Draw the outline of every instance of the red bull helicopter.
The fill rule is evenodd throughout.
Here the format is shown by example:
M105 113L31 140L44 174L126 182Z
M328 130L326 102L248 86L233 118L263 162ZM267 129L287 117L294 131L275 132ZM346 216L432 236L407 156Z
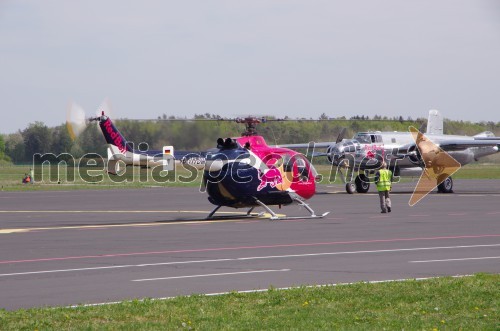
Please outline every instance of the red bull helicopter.
M208 200L216 206L206 218L211 220L220 207L249 208L246 216L250 216L255 207L262 207L271 215L270 219L311 218L321 218L327 216L329 212L317 215L311 207L305 202L316 193L316 181L319 177L314 167L304 155L296 151L286 148L268 146L263 137L257 134L256 125L267 120L263 118L249 117L236 119L237 123L245 124L246 128L241 137L221 139L217 139L217 147L197 156L204 157L203 182L204 188L208 195ZM134 150L132 146L114 125L109 117L102 111L100 116L90 118L89 121L97 121L109 147L117 150L114 156L129 155L130 164L143 166L143 162L135 162L135 157L144 161L146 166L156 163L154 157L162 155L162 151L153 151L143 152ZM293 217L279 216L269 206L279 206L288 205L294 203L305 208L311 215L303 217ZM108 163L116 162L115 157L108 159ZM75 126L68 121L68 128L74 128ZM117 172L107 170L112 174ZM113 163L111 168L116 168Z
M207 218L213 218L220 207L249 208L247 215L250 215L254 208L259 206L263 208L271 215L270 219L295 218L322 218L330 212L316 215L313 209L305 202L316 193L316 181L319 177L314 167L304 155L290 149L268 146L263 137L257 134L256 125L266 120L253 117L236 119L236 122L245 124L246 128L241 137L221 139L217 139L217 147L207 151L203 182L210 202L216 206L210 213ZM279 206L293 204L293 202L305 208L311 215L306 217L279 217L269 206Z

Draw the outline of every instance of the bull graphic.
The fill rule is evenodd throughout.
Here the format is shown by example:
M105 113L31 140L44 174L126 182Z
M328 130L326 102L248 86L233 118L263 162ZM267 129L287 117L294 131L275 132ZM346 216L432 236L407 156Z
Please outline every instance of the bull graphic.
M260 183L258 187L257 186L257 191L260 191L268 185L272 188L276 187L278 184L282 184L283 180L281 172L276 167L272 166L270 166L270 168L266 170L262 171L259 171L259 175Z

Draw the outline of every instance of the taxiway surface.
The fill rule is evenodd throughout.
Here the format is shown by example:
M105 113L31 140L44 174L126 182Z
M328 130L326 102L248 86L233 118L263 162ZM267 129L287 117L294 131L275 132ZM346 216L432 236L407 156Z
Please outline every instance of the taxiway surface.
M340 186L321 186L318 194L309 201L316 213L331 212L325 219L299 219L275 221L239 218L208 221L202 220L213 207L196 188L166 188L29 192L0 192L0 308L12 309L28 307L101 303L144 297L160 298L197 293L212 293L286 287L307 284L311 285L469 274L480 272L500 273L500 180L455 180L455 194L431 194L413 207L407 206L413 183L397 185L393 197L393 213L380 215L376 193L347 195ZM308 214L297 206L287 206L276 212L292 216ZM234 214L234 209L221 210Z

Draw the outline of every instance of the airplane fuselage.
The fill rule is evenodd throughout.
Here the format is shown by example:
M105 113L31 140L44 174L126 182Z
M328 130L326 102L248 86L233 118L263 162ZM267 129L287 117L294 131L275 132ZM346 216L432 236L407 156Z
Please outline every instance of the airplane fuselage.
M421 171L418 159L409 155L401 158L397 156L405 153L401 149L414 143L412 135L408 132L368 132L357 134L351 139L344 140L327 151L329 158L332 163L337 163L342 159L354 160L354 168L361 171L379 168L382 160L384 160L388 163L395 162L397 169L402 171L403 176L405 172L404 169L420 168L412 170L411 175ZM482 157L493 154L498 153L498 146L486 146L482 147L470 147L465 149L455 150L451 150L447 152L463 166L477 160ZM432 141L438 141L441 143L448 141L469 141L473 142L475 138L470 136L426 134L427 138Z

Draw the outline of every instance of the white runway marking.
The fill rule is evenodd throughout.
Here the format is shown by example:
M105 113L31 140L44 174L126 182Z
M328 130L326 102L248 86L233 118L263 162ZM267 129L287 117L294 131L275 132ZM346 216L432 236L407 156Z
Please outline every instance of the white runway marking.
M207 274L193 275L179 276L167 277L159 278L141 279L133 280L131 281L138 282L148 281L165 280L177 279L192 278L206 277L221 276L232 275L245 274L258 273L279 272L290 271L290 269L279 269L275 270L257 270L251 271L237 272L227 273Z
M483 257L465 258L448 259L436 260L431 260L413 261L409 261L409 263L420 263L439 262L458 261L476 260L493 259L499 259L500 257L500 256L496 256L494 257Z
M441 278L438 276L433 276L429 277L421 277L417 278L397 279L381 280L367 281L356 282L340 283L335 283L312 285L305 286L305 288L317 288L333 286L347 286L360 283L373 284L382 283L397 282L418 281L422 281L436 279ZM245 290L226 292L206 293L202 295L206 296L220 296L227 295L233 293L253 293L268 292L270 289L254 289L250 290ZM81 304L66 306L69 308L73 308L90 307L99 306L120 304L126 302L132 302L129 300L123 300L121 301L103 302L97 303ZM159 301L170 300L177 297L173 296L169 297L150 298L147 300L155 301ZM292 286L290 287L284 287L274 289L281 291L295 289L299 287ZM454 278L470 277L474 275L455 275L449 277ZM145 301L144 299L140 299L139 302ZM190 298L190 295L185 296Z
M404 248L398 249L375 250L359 251L330 252L316 253L301 254L281 255L261 256L234 258L227 258L203 260L198 260L178 261L157 263L139 264L119 265L115 265L96 267L66 269L50 270L35 271L12 273L0 274L0 277L38 274L55 273L70 272L96 270L113 269L120 269L125 268L157 266L172 265L203 263L217 262L236 261L241 261L284 258L297 257L325 256L334 255L362 254L381 253L390 253L394 252L415 251L435 250L448 249L472 248L489 247L498 247L500 244L488 244L484 245L456 246L434 247Z

